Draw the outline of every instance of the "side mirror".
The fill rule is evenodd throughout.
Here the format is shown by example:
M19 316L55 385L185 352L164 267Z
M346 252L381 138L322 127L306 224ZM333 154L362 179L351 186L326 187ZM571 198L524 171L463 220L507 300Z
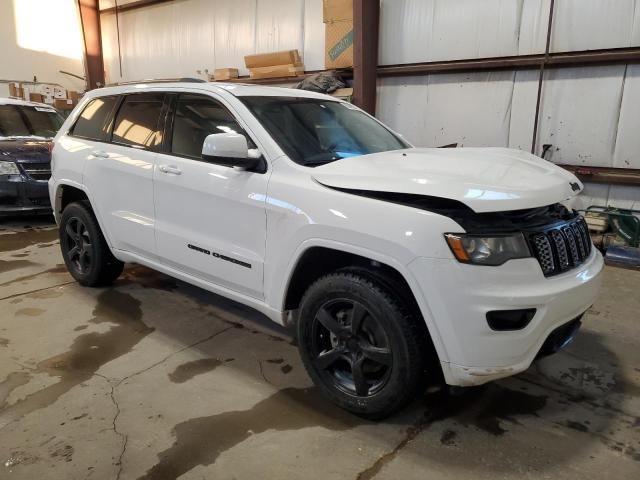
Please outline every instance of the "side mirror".
M233 133L219 133L208 135L205 139L202 150L202 159L208 162L229 167L239 167L245 169L250 169L255 167L260 163L260 158L252 158L253 155L250 156L247 141L244 135Z

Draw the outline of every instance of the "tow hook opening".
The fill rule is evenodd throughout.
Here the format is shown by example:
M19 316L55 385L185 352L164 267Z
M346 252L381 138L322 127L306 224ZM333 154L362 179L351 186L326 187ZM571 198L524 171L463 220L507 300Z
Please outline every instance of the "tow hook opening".
M537 310L534 308L526 308L528 309L506 310L496 310L487 312L486 317L488 323L491 329L497 331L512 331L524 329L528 325L535 315Z

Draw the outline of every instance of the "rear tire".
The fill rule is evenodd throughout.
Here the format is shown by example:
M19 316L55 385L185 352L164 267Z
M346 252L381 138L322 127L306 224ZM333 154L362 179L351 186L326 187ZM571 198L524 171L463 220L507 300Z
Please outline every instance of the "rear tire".
M117 279L122 272L124 264L113 256L87 201L69 203L63 210L59 227L60 247L65 264L70 273L77 282L84 286L95 287L108 285Z
M322 277L309 287L301 301L297 325L298 345L303 362L311 378L323 394L339 406L357 415L371 419L381 419L399 410L423 391L426 378L423 348L426 330L419 327L421 319L410 313L398 296L382 283L368 276L345 272L337 272Z

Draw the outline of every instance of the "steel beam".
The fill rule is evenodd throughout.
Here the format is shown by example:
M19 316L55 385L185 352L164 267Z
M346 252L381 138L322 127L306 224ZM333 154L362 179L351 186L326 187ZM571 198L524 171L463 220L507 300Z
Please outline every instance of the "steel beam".
M544 53L538 54L510 56L430 62L390 65L382 65L378 67L377 72L379 77L421 75L444 73L485 71L504 70L539 69L541 64L545 63L545 69L574 67L579 66L640 63L640 47L549 53L548 58Z
M154 5L173 1L175 0L139 0L136 1L117 6L107 8L100 10L100 14L112 14L117 12L120 13L127 11L133 10Z
M354 39L353 94L353 103L372 115L375 115L377 82L377 69L379 30L380 7L379 0L353 0Z
M101 38L100 18L98 0L78 0L83 36L85 56L85 62L87 89L94 89L105 85L104 65Z
M619 168L605 167L583 166L560 164L559 166L575 174L581 181L591 183L615 184L624 185L631 185L640 186L640 169Z

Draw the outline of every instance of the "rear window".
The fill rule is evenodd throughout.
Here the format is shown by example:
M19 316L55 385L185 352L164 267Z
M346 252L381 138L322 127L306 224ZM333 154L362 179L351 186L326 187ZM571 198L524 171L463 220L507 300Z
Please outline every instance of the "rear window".
M126 96L117 114L115 119L112 137L112 142L128 145L150 148L162 143L162 133L160 120L163 104L164 94L148 93L146 94L134 94Z
M108 140L109 128L108 124L110 115L118 100L116 95L111 97L102 97L91 100L86 106L78 118L72 130L71 134L75 136L100 141L104 141Z

